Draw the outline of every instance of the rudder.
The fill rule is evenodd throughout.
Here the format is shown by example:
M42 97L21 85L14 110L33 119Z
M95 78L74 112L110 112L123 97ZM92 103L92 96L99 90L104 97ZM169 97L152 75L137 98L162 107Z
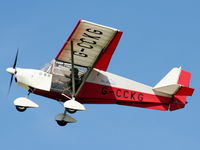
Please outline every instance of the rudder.
M170 102L169 110L171 111L179 109L184 108L184 107L187 102L187 96L192 96L192 95L194 91L194 89L189 87L191 77L191 73L188 72L184 70L181 70L177 84L181 85L180 89L177 91L175 95L173 95L173 98L171 104Z

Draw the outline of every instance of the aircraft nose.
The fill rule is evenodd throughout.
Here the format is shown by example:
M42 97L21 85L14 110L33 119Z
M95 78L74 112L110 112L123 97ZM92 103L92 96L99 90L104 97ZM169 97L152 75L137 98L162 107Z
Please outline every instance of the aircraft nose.
M17 71L13 68L7 68L6 71L11 74L15 74L15 71Z

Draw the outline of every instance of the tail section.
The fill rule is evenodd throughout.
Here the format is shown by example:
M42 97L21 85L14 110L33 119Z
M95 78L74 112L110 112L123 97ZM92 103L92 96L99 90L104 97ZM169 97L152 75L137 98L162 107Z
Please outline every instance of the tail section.
M169 110L171 110L171 111L179 109L184 108L185 104L187 103L186 98L188 96L192 96L194 89L189 87L191 75L189 72L185 71L180 68L174 68L156 85L153 89L154 91L164 93L169 95L172 96L172 100L169 106Z
M170 95L174 95L178 90L180 88L180 84L179 86L178 82L181 71L181 68L173 68L161 81L157 84L156 85L153 89L155 91L163 93Z
M187 102L186 100L187 96L192 96L192 95L194 91L194 89L189 87L191 75L189 72L182 70L181 69L180 75L178 80L178 84L182 86L180 88L177 92L173 97L173 100L171 104L170 105L169 110L171 110L171 111L179 109L184 108L184 107Z

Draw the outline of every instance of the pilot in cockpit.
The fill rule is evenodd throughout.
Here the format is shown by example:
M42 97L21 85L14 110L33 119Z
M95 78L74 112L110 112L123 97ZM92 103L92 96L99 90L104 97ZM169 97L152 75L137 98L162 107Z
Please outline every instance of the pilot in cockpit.
M79 72L78 68L74 68L74 74L75 86L75 90L76 92L81 83L81 80L79 76ZM68 86L70 87L70 90L72 90L72 80L71 80L68 82ZM65 75L65 77L69 78L70 77L70 79L72 79L72 73L69 75L71 76L69 76ZM69 70L71 71L71 69Z

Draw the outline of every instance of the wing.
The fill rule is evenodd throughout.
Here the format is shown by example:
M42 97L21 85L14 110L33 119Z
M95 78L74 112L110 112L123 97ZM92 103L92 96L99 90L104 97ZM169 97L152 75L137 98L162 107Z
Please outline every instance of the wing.
M56 61L57 60L70 63L71 61L71 53L70 55L71 50L70 41L73 40L74 44L74 64L76 65L93 68L94 67L98 69L103 70L105 71L107 68L113 53L115 49L116 48L122 34L122 32L116 29L100 25L90 22L84 20L80 20L71 34L65 43L56 57Z

